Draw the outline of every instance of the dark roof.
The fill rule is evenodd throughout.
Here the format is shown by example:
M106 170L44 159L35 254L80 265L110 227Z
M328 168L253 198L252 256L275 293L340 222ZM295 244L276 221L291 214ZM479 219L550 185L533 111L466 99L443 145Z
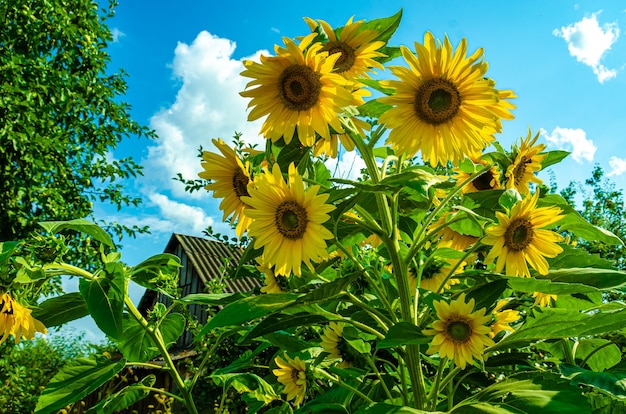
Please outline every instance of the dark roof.
M243 250L218 241L198 237L179 234L174 233L165 249L166 253L176 254L176 249L179 244L186 254L189 261L195 269L205 286L212 279L219 278L225 283L224 293L247 292L263 285L262 281L258 279L249 277L242 277L234 279L228 278L223 279L225 266L237 266L242 258Z

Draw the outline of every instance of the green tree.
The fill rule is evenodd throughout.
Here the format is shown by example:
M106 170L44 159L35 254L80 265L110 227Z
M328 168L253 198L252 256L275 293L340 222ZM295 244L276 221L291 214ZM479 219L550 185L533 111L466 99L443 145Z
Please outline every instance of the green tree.
M65 336L57 335L49 339L39 337L32 341L23 341L16 345L10 340L0 345L0 412L7 414L33 413L39 396L50 379L69 361L87 354L91 345L85 343L82 335L73 335Z
M118 208L141 203L141 199L126 194L121 180L142 174L142 168L130 157L112 161L110 155L122 139L132 136L154 138L154 133L130 118L130 105L119 100L127 89L124 71L111 72L107 66L111 58L105 48L114 39L105 21L113 15L116 2L111 0L108 9L99 11L97 3L90 0L0 0L0 143L0 241L21 239L37 228L37 222L88 217L93 220L93 202L111 203ZM143 228L101 222L109 232L119 237L147 231Z
M606 177L603 170L599 165L595 165L590 178L586 179L583 183L573 181L559 193L573 206L577 206L577 199L581 199L581 207L578 211L585 219L595 226L609 230L622 239L626 241L626 218L624 214L624 202L623 191L617 188L614 182ZM609 245L596 240L592 242L580 239L577 245L592 253L598 254L603 258L613 261L616 267L622 270L626 270L626 252L623 245Z

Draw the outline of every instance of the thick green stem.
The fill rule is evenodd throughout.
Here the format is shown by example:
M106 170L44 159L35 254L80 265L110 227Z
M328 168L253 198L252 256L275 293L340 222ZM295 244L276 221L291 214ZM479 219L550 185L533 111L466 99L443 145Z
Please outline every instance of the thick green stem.
M565 358L567 363L573 365L575 365L575 360L571 349L567 339L561 339L560 342L561 342L564 353Z
M374 372L378 378L386 394L389 401L393 403L393 397L384 380L380 372L376 366L370 355L366 355L366 359L370 367Z
M430 400L430 407L431 411L435 411L437 404L439 391L441 383L441 377L447 363L447 358L445 357L440 359L439 367L438 368L434 385L428 397Z
M128 310L153 340L165 361L165 364L169 369L170 374L181 393L187 408L191 414L198 414L198 412L192 397L190 391L186 386L170 356L159 329L153 329L141 314L130 299L127 294L125 297L125 304Z

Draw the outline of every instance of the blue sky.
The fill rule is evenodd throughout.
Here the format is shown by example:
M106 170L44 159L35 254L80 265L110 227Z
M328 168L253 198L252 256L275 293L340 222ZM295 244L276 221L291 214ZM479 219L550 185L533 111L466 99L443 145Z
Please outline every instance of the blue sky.
M597 162L620 188L626 187L626 147L623 143L626 126L626 38L626 4L616 1L473 1L379 1L339 2L335 1L299 2L206 1L120 0L116 16L108 22L116 41L110 45L111 69L123 68L129 74L126 101L131 104L133 118L157 131L160 139L154 142L132 139L123 142L111 156L117 158L132 155L145 166L145 177L127 183L127 190L144 198L142 208L128 208L118 212L100 206L96 212L100 218L114 219L126 224L150 225L153 234L124 242L123 260L133 265L152 255L162 252L172 232L199 235L208 224L221 233L229 230L222 223L217 201L205 192L189 195L173 178L179 171L187 178L195 178L200 169L196 148L211 149L211 139L220 137L228 141L235 131L242 132L249 142L263 142L258 136L260 123L247 123L246 100L238 95L247 82L240 75L243 60L271 50L285 36L292 38L310 32L302 17L327 20L334 27L343 25L351 17L368 20L391 15L403 8L403 21L390 43L414 49L413 42L422 40L427 29L440 39L447 34L454 45L466 36L469 52L482 47L489 66L488 76L496 80L498 89L512 89L517 93L515 120L504 122L503 133L496 138L506 147L528 131L543 131L540 140L551 149L565 149L573 152L569 158L553 169L561 188L571 180L581 181L588 177ZM356 161L348 156L339 165L350 166ZM389 71L378 74L380 78L390 77ZM138 299L141 290L134 290L134 297Z

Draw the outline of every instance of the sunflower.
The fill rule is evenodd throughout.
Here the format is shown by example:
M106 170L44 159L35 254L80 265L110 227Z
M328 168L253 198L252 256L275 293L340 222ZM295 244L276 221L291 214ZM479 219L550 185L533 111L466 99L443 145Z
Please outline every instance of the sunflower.
M537 133L531 140L531 133L529 130L527 138L521 140L519 147L514 147L513 155L514 159L507 169L505 175L507 181L506 186L507 189L515 188L520 194L529 194L530 190L529 183L541 184L543 181L534 174L542 169L542 162L547 155L540 153L547 147L543 144L535 145L540 133Z
M306 374L306 364L298 357L291 359L289 356L285 355L285 359L281 358L280 356L275 358L274 361L279 368L272 371L280 383L285 386L283 393L287 394L287 400L295 399L294 403L298 407L304 399L306 392L307 381Z
M475 302L473 298L467 303L463 292L457 300L448 303L442 300L433 302L438 319L432 324L432 329L427 329L422 332L427 335L435 335L426 354L433 354L439 352L440 356L450 358L463 370L468 363L472 363L474 358L481 359L486 347L496 345L488 335L491 330L486 324L492 319L491 315L486 315L486 308L474 311Z
M562 218L561 209L557 207L536 207L539 191L532 196L528 196L514 205L508 216L500 212L496 212L498 223L490 226L485 231L487 236L482 240L484 244L493 246L485 259L486 264L492 263L497 257L495 271L500 272L506 267L506 275L529 277L530 274L527 263L538 272L543 275L547 274L549 267L545 257L554 258L564 249L555 243L565 240L562 236L553 231L542 229L555 223Z
M491 326L491 330L488 335L493 339L499 332L506 331L513 332L514 329L509 324L516 321L519 319L519 311L511 309L501 310L509 301L505 299L503 300L499 300L496 305L492 312L495 319Z
M472 181L464 186L461 191L464 194L488 190L495 190L502 189L502 186L500 182L500 171L497 165L493 164L489 169L473 179ZM472 175L456 168L456 174L455 178L457 183L461 183L470 177ZM480 160L479 164L483 166L487 165L486 161Z
M396 81L382 81L382 85L396 90L395 95L379 98L380 102L394 106L380 116L379 121L391 129L387 142L397 151L411 156L421 150L423 159L433 166L440 164L445 166L450 160L455 166L467 156L477 158L483 149L495 139L493 134L501 130L501 119L514 119L509 110L513 105L504 100L515 97L511 91L502 92L495 89L493 80L485 79L487 64L482 59L482 48L466 58L467 43L464 38L454 53L447 36L443 45L435 40L432 33L426 32L423 45L415 42L417 57L406 46L401 46L401 52L410 67L391 67L392 72L400 79Z
M453 267L457 264L458 260L452 259L434 258L428 262L422 272L420 284L420 288L438 293L442 289L447 290L453 285L460 283L459 279L449 277ZM417 278L416 269L412 268L409 271L409 287L413 293L417 287ZM466 263L462 262L454 271L454 274L462 273Z
M310 147L315 143L316 133L326 139L330 139L329 125L336 131L343 131L338 115L343 107L349 106L353 98L351 91L352 83L340 75L332 72L336 61L340 58L340 54L330 55L322 51L323 45L319 43L311 44L317 34L311 33L297 45L291 39L283 38L286 48L275 47L277 56L268 57L261 55L261 63L248 60L244 61L245 70L241 74L246 77L253 78L246 86L247 90L240 93L244 97L252 98L248 106L253 107L247 119L251 121L267 115L262 127L261 132L265 137L275 142L283 138L286 143L290 143L295 132L302 145Z
M340 322L330 322L328 327L325 328L321 336L321 345L329 354L329 358L343 359L338 365L339 368L347 368L353 365L352 363L346 359L345 351L341 352L345 345L343 334L344 323Z
M532 306L548 307L552 302L557 300L557 295L541 293L542 292L535 292L531 295L536 299Z
M232 220L236 223L236 232L237 236L241 237L252 221L245 213L247 206L241 201L241 197L248 195L247 186L251 180L249 170L249 168L245 167L234 150L227 145L220 139L217 140L213 139L212 142L222 155L203 150L202 157L203 161L201 164L204 170L198 173L198 177L213 181L206 185L205 189L213 192L213 198L222 198L219 207L223 212L223 222L232 214Z
M256 266L257 270L264 275L264 283L266 285L259 290L263 293L282 293L288 285L288 280L283 276L276 275L273 270L271 266L267 266L258 260L256 261L260 264Z
M293 273L300 277L302 262L311 268L311 261L317 262L327 257L325 240L334 238L332 233L322 225L329 219L328 213L336 207L325 203L329 196L328 194L318 194L319 185L312 186L305 190L302 178L293 163L289 166L288 177L289 185L284 181L278 164L274 164L272 172L266 170L255 179L255 187L249 186L250 196L242 198L245 203L252 207L247 214L255 220L248 228L248 235L254 238L254 249L263 248L263 258L267 266L275 266L274 274L288 276Z
M351 17L347 22L346 25L342 28L340 34L336 34L330 25L326 22L318 19L319 25L313 20L309 18L304 18L308 25L314 31L320 26L328 38L328 41L324 43L322 51L326 51L331 55L337 53L341 55L334 65L334 71L351 80L364 77L369 78L369 74L375 67L384 70L383 65L374 59L387 56L379 51L386 43L382 41L375 41L379 34L377 31L362 28L364 21L353 22Z
M38 320L31 316L31 310L23 306L17 302L7 293L0 294L0 344L4 343L12 334L16 344L23 338L31 340L35 338L35 332L47 333L46 327Z

